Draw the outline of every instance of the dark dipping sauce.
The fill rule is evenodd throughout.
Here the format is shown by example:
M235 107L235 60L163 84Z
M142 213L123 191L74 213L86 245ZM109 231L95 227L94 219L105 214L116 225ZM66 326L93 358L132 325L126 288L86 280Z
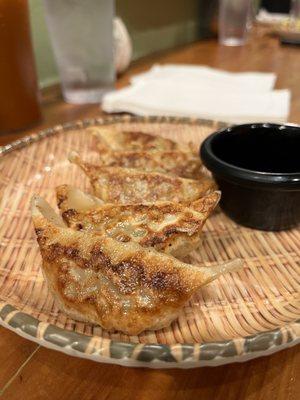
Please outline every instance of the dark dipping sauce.
M223 161L241 168L249 169L255 171L277 173L300 173L300 136L298 127L274 126L270 130L271 125L260 126L253 125L249 126L242 126L237 130L234 129L223 132L211 142L211 148L214 154Z
M295 125L263 124L253 124L237 125L217 132L209 136L203 143L200 150L201 157L205 166L211 171L222 193L220 205L224 212L236 222L249 227L265 230L279 230L288 229L300 223L300 127Z

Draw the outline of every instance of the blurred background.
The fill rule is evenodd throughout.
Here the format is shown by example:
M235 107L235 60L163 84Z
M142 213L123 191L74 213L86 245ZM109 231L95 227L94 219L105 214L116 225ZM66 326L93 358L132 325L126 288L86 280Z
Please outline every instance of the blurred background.
M143 91L136 97L136 78L131 78L120 85L120 78L130 65L134 68L136 64L131 62L152 54L160 55L172 49L182 49L190 43L204 43L207 38L208 51L215 51L227 47L239 47L241 56L244 47L249 52L253 44L262 44L265 36L279 38L278 45L298 45L300 41L300 0L171 0L154 0L150 1L132 0L88 0L84 2L71 0L3 0L0 4L0 16L4 22L0 27L0 40L3 56L0 63L3 79L2 96L6 99L0 111L0 131L11 131L28 127L43 118L40 107L42 89L58 87L61 83L63 98L69 104L83 104L102 103L102 112L127 112L141 115L146 113L177 115L190 116L222 119L226 109L220 105L224 112L215 116L215 100L207 109L207 96L212 94L212 86L218 91L214 94L220 99L220 82L215 80L215 72L210 70L210 80L202 76L201 81L191 81L190 70L183 71L177 70L172 82L186 83L180 89L182 99L184 93L190 94L200 88L198 98L184 103L196 104L198 109L184 109L183 105L173 105L174 109L167 107L176 97L166 87L166 78L159 86L161 92L159 98L165 103L158 109L154 103L145 110L145 92L153 98L152 84L148 84L150 91ZM281 110L277 119L288 118L290 94L273 92L264 101L272 105L262 117L274 121L271 110L277 108ZM199 52L199 59L187 59L178 64L202 65L226 70L225 58L220 58L219 63L212 65L204 54L202 59ZM125 106L122 92L109 98L108 93L132 83L130 95L134 93L135 106L129 107L133 100L127 97ZM233 91L223 90L222 97L226 105L230 103L236 109L235 101L241 105L241 99L224 98ZM158 73L152 60L153 70L149 76L152 80L157 74L170 78L169 69ZM256 71L276 73L273 65ZM250 71L250 66L238 64L241 71ZM206 97L202 94L209 81ZM236 62L229 68L236 72ZM273 89L276 76L274 74L273 83L268 89ZM278 107L272 106L277 100L281 101ZM194 74L205 74L203 68ZM248 114L242 118L251 119ZM225 81L229 76L221 76ZM234 85L235 92L240 88ZM178 80L180 73L184 78ZM263 56L258 47L258 53Z
M197 39L207 37L211 35L213 18L217 9L217 0L163 0L142 1L140 0L116 0L116 15L122 18L130 34L133 44L133 60L151 53L168 49L196 41ZM44 15L42 0L30 0L30 7L33 41L36 59L39 80L41 88L58 82L58 75Z
M133 44L133 60L152 53L191 43L199 39L209 37L217 34L217 20L218 0L154 0L150 1L132 0L116 0L116 15L122 18L130 34ZM29 0L34 50L35 52L40 87L45 87L59 82L58 74L46 24L42 0ZM255 13L261 8L273 13L288 13L291 6L291 0L254 0L252 5Z

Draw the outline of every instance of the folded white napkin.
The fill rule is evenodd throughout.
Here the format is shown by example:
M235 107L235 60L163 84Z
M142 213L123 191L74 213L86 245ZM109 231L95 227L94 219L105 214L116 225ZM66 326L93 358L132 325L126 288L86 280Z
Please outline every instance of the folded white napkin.
M197 86L208 85L208 84L213 86L220 90L228 88L233 88L237 91L246 90L261 92L262 91L268 91L273 89L276 79L276 75L273 73L247 72L239 73L234 73L203 66L183 65L185 64L175 65L170 64L166 65L155 65L147 72L133 76L130 83L137 83L150 80L154 80L158 81L165 80L170 80L173 82L190 83Z
M108 93L103 99L102 108L107 112L128 112L139 115L160 115L197 117L218 120L233 123L256 122L286 122L289 112L290 92L286 90L272 90L276 78L275 74L257 73L231 73L210 68L184 65L154 66L150 71L132 78L131 86L115 92Z

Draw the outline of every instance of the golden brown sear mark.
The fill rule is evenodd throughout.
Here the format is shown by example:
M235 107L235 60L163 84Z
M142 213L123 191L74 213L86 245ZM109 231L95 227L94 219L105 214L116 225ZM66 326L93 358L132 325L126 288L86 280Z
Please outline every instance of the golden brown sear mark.
M129 205L115 204L108 204L81 210L80 203L75 197L71 186L64 185L56 188L58 200L63 193L65 198L65 202L58 205L63 218L69 227L79 230L93 231L102 235L107 235L123 242L134 241L145 247L153 247L160 251L180 257L183 257L192 250L198 247L201 241L201 231L208 217L216 206L220 197L220 192L214 192L196 201L192 202L187 205L173 202L158 202L154 204L133 204ZM77 193L84 203L84 192L79 192L76 188ZM77 209L73 208L75 202Z
M184 202L193 201L205 195L209 191L213 190L216 186L213 180L203 175L197 180L187 179L160 173L152 172L143 172L138 170L116 167L105 167L88 163L81 160L78 154L73 152L69 156L70 161L76 164L83 170L90 180L95 196L107 203L119 203L123 204L134 203L153 203L159 201L167 201Z
M194 147L190 144L180 144L172 140L140 131L121 131L111 126L101 127L94 126L86 129L96 138L96 146L100 152L107 149L115 151L172 151L174 150L179 151L195 151Z

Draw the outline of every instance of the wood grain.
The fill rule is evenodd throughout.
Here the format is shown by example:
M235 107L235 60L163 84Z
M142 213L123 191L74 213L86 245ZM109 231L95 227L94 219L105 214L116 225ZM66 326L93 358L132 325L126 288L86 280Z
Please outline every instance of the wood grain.
M24 362L36 350L36 345L0 327L0 389L19 369L18 373L3 393L3 399L95 399L176 399L204 399L291 400L298 399L300 395L299 378L300 368L300 354L299 347L289 349L268 357L255 360L240 365L236 364L221 367L182 371L163 371L125 368L114 366L96 364L90 361L72 358L40 347L25 366ZM275 72L278 77L276 88L291 88L292 98L290 121L300 123L300 52L298 47L280 46L278 39L263 36L263 30L255 30L250 41L245 47L233 48L218 46L215 40L208 40L165 53L152 56L134 63L130 69L117 81L117 87L125 86L132 75L147 69L154 63L178 63L203 64L232 71L250 71ZM86 105L82 106L65 104L57 95L57 88L53 88L44 96L43 111L44 120L40 125L24 132L11 133L0 136L0 146L31 132L56 124L86 117L100 116L101 112L98 105Z
M78 399L85 400L108 399L154 400L171 399L197 399L234 400L238 399L257 400L276 399L295 400L299 399L300 382L295 379L300 374L300 353L299 348L293 348L273 355L241 364L235 364L212 368L203 368L192 370L156 370L128 368L93 363L87 360L72 358L60 353L41 348L34 356L4 393L3 400L19 400L22 392L22 399L57 399L61 400Z
M6 383L9 381L28 358L36 349L38 345L25 339L6 329L0 326L0 394Z

